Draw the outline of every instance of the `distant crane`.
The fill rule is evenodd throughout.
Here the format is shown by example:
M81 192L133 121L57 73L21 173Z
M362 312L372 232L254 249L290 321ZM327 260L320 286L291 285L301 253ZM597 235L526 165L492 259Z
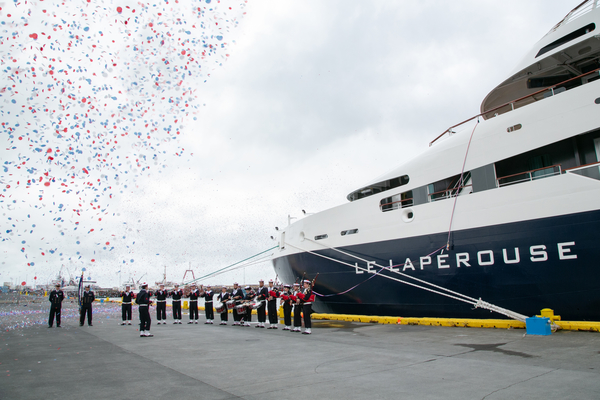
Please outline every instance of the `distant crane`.
M140 287L139 286L139 284L141 280L147 273L145 273L137 280L136 281L136 286Z

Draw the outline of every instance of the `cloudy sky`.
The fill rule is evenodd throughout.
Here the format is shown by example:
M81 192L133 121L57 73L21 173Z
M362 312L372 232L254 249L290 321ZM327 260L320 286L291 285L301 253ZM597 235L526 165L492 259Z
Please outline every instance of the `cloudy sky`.
M495 85L504 80L528 50L577 4L579 0L444 1L270 0L188 2L205 8L183 23L174 12L161 14L149 8L132 12L136 1L92 1L98 17L67 2L28 2L32 15L10 2L2 3L2 87L2 127L3 135L0 210L2 214L0 282L48 283L63 266L63 274L79 274L82 269L102 286L112 286L131 278L151 282L162 279L165 266L168 280L180 281L190 265L197 278L274 247L275 226L285 227L289 216L301 218L301 210L316 212L345 202L347 194L421 151L446 128L478 113L481 100ZM71 139L92 155L86 161L67 154L58 165L57 146L69 111L46 111L86 93L99 117L87 124L114 125L115 138L125 123L140 131L136 140L110 144L109 161L100 162L95 150L103 140L93 132ZM77 87L72 98L66 92L54 97L29 94L40 90L22 76L53 68L40 56L80 44L76 51L59 51L64 63L71 57L72 72L91 88ZM50 16L37 6L51 3L61 12L86 21L76 28L89 36L55 34L54 48L39 49L51 29L33 38L32 24ZM260 278L276 278L268 261L264 261L202 281L206 284L254 283ZM186 39L185 53L162 50L164 38L171 39L179 33L185 37L202 34L206 41ZM83 73L75 68L99 47L105 49ZM141 37L148 31L163 42L127 42L131 32ZM39 131L49 127L56 133L45 140L46 147L33 151L44 136ZM100 91L119 104L100 109ZM147 22L159 15L172 18L163 24ZM44 171L58 177L46 185ZM80 98L71 112L83 113ZM150 91L160 84L168 88L160 93ZM57 81L53 73L36 79ZM35 114L23 112L30 107L41 111ZM64 75L62 85L72 85Z

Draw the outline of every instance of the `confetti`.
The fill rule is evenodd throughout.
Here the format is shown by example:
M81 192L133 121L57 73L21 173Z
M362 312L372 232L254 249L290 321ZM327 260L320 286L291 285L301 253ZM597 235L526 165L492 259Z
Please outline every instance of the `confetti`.
M143 175L160 174L173 157L181 157L185 150L178 145L184 122L196 118L200 105L201 85L228 59L232 42L228 39L245 14L246 0L163 1L150 3L131 1L92 1L87 2L53 1L5 2L0 9L0 69L2 76L0 87L0 130L3 136L3 153L0 176L0 199L6 218L2 225L2 242L20 244L16 248L24 265L33 266L40 257L54 256L87 265L101 260L103 252L110 252L122 241L130 253L135 242L128 242L123 232L105 232L106 221L117 217L118 211L112 209L114 200L135 189L137 179ZM84 253L65 254L47 238L65 236L80 245L82 239L79 235L89 235L97 247ZM125 255L122 263L133 263L134 259ZM38 241L22 240L24 236L37 237ZM80 232L80 221L85 221L86 227ZM30 223L32 218L43 230ZM32 243L43 243L42 249Z

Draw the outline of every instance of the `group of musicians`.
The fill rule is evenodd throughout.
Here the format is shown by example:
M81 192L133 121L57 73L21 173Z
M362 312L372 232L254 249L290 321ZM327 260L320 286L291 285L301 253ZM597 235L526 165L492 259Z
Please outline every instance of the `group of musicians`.
M268 313L269 323L268 329L278 329L277 304L277 298L281 299L284 315L284 330L306 334L311 334L311 320L312 306L315 296L312 290L312 283L309 279L302 282L303 288L297 283L293 285L284 285L282 292L276 288L271 279L266 287L261 279L258 287L255 291L248 285L244 291L235 282L230 293L225 286L221 288L221 292L216 296L221 304L216 310L220 315L220 325L227 325L229 310L232 310L234 326L249 326L252 319L252 310L257 310L258 322L255 328L265 328L266 319ZM154 336L150 333L150 320L149 307L152 303L152 296L156 302L157 324L166 324L166 301L169 296L172 300L173 324L181 324L182 315L181 310L181 302L183 297L189 299L189 324L198 324L198 304L199 298L204 298L205 306L206 324L214 324L214 314L213 299L215 295L210 286L198 288L195 283L191 284L190 290L187 294L175 283L173 291L167 291L162 283L157 291L153 292L148 291L148 286L145 282L136 296L128 285L121 294L122 300L122 325L131 325L131 313L133 301L139 305L140 319L140 337ZM303 315L305 330L301 331ZM292 322L292 310L294 317Z

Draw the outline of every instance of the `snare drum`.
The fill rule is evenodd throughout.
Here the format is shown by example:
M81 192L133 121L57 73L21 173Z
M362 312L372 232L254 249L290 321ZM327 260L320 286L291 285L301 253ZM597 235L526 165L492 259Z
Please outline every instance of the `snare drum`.
M226 306L227 304L227 309L231 310L235 308L235 300L231 300L227 301Z
M257 309L261 307L263 305L263 301L259 301L259 302L252 303L252 309Z
M225 304L220 304L220 305L215 307L215 311L218 313L222 313L226 311L226 307Z
M246 305L244 304L239 304L235 306L237 312L240 313L245 313Z

